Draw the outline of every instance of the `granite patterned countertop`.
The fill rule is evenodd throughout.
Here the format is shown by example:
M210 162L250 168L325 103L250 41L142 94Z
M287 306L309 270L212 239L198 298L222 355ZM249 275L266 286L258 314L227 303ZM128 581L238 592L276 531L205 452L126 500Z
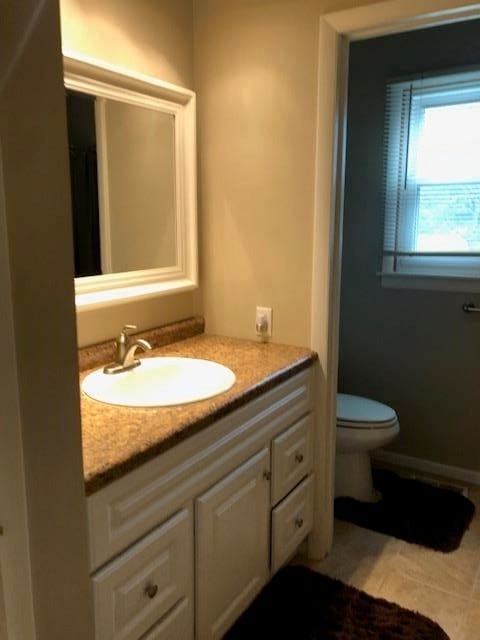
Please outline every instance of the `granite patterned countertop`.
M199 358L216 361L232 369L236 376L236 382L231 389L213 398L193 403L170 407L137 408L108 405L92 400L81 391L81 408L84 470L86 494L90 495L125 474L240 407L259 395L311 365L318 356L307 348L259 342L202 334L151 351L152 356L166 355ZM79 377L81 381L88 372L84 370Z

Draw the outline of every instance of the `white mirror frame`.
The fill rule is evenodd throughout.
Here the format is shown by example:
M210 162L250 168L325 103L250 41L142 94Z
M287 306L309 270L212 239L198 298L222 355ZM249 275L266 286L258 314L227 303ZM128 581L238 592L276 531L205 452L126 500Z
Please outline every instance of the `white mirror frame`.
M175 121L176 203L176 264L170 267L75 278L75 295L77 312L122 303L136 299L163 295L191 290L198 286L197 217L196 157L195 93L184 88L87 57L64 51L64 80L66 88L101 97L114 99L131 104L157 109L174 116ZM99 204L104 210L108 208L107 196L100 194L103 189L99 189L99 197L106 199ZM99 166L99 184L103 180Z

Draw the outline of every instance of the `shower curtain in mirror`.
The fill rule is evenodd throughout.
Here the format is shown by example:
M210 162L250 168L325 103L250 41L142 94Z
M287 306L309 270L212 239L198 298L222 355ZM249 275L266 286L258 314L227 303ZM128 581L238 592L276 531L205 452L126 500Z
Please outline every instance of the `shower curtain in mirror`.
M76 277L95 275L101 274L101 263L97 171L97 156L95 148L82 148L75 146L70 146L70 166L73 224L75 272Z

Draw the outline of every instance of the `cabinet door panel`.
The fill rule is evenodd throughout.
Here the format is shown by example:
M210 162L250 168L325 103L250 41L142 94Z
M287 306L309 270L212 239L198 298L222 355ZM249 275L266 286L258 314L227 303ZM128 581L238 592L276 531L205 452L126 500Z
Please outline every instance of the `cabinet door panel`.
M196 500L196 639L201 640L221 638L234 621L251 602L268 579L269 563L269 472L269 450L264 449L243 464Z

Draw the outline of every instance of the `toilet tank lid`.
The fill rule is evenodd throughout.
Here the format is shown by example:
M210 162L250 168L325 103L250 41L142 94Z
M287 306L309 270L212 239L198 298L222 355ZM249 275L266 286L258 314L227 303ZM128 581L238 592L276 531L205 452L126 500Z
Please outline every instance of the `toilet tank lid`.
M339 393L337 396L337 421L365 423L383 423L390 422L397 419L396 412L388 406L376 401L366 398L348 394Z

